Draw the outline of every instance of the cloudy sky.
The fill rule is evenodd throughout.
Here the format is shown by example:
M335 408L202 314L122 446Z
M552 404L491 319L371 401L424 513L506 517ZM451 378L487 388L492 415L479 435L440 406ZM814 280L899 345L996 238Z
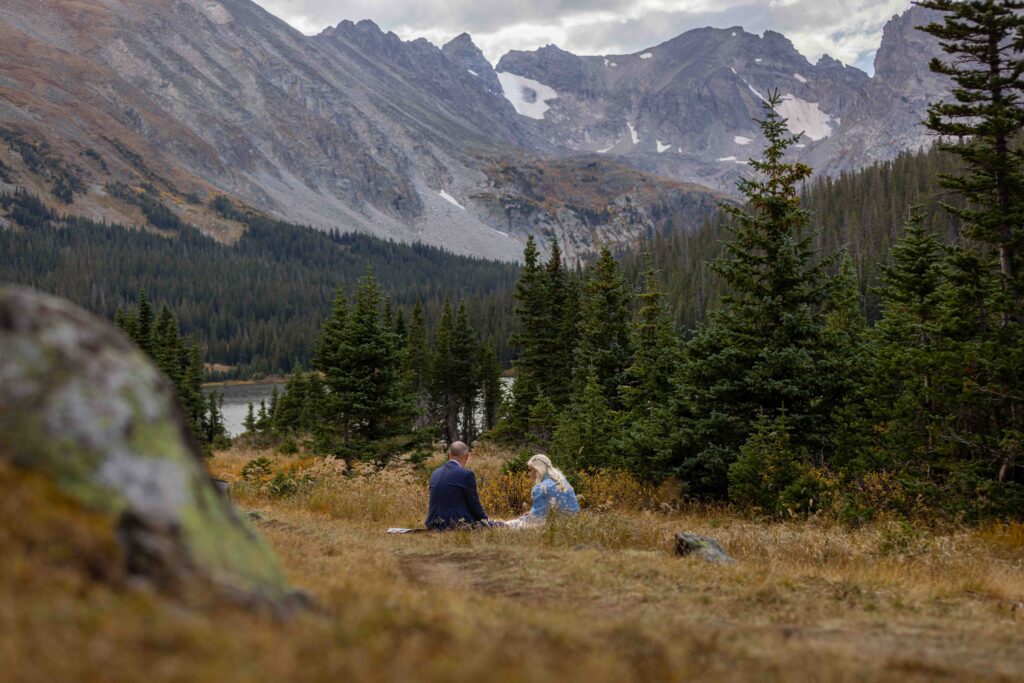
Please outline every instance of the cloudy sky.
M657 44L692 28L710 26L723 28L739 26L758 34L769 28L786 34L803 54L813 61L825 53L869 72L886 20L910 6L910 0L257 0L261 5L305 33L316 33L345 19L370 19L405 39L424 37L439 46L463 31L470 33L492 63L510 49L532 49L551 43L578 54L629 54Z

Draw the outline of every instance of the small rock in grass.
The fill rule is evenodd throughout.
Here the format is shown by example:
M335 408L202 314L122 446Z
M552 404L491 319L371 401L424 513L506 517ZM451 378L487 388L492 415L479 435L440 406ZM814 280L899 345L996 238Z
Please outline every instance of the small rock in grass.
M676 533L675 548L675 555L683 557L692 555L709 562L721 564L734 564L735 560L723 549L717 541L708 537L685 532Z

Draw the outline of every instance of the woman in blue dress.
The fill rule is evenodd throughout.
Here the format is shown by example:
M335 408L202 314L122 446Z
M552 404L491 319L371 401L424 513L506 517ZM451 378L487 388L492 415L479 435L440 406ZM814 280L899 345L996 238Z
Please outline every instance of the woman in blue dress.
M538 454L531 457L527 464L534 476L535 483L532 489L533 506L530 512L507 523L509 527L518 528L530 526L544 522L552 510L557 510L559 514L567 513L572 514L578 513L580 508L575 492L562 472L554 466L547 455Z

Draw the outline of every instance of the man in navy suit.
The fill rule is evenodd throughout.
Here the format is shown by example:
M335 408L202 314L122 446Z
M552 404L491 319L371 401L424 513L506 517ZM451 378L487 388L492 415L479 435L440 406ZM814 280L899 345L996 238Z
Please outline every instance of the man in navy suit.
M430 481L430 499L426 527L437 530L443 530L467 526L492 526L480 502L474 473L466 467L469 456L469 449L465 443L457 441L451 444L448 452L449 460L433 472Z

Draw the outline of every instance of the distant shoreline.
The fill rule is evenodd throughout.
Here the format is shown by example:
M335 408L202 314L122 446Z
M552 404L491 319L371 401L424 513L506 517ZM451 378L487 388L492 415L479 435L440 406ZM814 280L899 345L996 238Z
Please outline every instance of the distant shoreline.
M265 384L277 384L282 385L286 383L286 377L280 376L272 376L259 379L237 380L226 380L211 382L206 382L202 384L202 388L211 388L229 386L239 386Z

